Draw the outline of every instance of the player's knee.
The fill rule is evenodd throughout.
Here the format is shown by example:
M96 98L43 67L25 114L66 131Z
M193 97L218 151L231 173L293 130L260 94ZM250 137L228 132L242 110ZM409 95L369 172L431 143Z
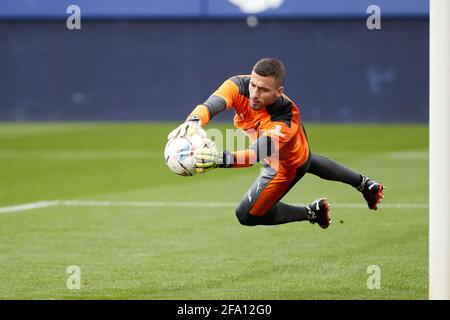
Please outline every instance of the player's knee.
M250 212L241 206L239 206L236 210L236 216L238 220L242 225L249 226L254 226L257 224L254 216L250 214Z

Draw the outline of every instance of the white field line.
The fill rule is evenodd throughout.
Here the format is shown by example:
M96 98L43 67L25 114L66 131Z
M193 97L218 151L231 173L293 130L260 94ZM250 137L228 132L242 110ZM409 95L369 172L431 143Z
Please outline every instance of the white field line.
M84 200L57 200L55 201L41 201L33 203L23 204L5 207L0 207L0 214L34 210L40 208L60 206L61 207L126 207L130 208L133 207L137 208L154 207L179 208L233 208L237 207L237 203L229 202L175 202L153 201L106 201ZM384 208L395 209L427 209L429 204L423 203L401 203L399 204L381 204L380 209ZM330 208L358 209L367 208L366 204L362 203L332 203ZM293 204L301 206L305 204Z
M58 201L41 201L39 202L24 204L17 205L5 207L0 207L0 214L3 213L11 213L16 212L27 211L40 208L49 207L58 205Z
M175 202L153 201L96 201L84 200L80 201L76 200L65 200L63 201L58 201L58 204L62 206L89 207L172 207L176 208L180 207L182 208L186 207L197 208L211 208L230 207L234 207L238 205L236 203L228 202Z

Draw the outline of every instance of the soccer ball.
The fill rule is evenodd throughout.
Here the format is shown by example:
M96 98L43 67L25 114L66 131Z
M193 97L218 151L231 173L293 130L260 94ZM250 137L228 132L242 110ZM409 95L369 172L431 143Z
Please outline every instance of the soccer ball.
M205 139L200 134L196 134L191 137L177 137L168 141L165 148L164 155L166 163L171 171L179 175L186 176L191 176L195 174L195 156L200 149L207 147L211 147L211 140Z

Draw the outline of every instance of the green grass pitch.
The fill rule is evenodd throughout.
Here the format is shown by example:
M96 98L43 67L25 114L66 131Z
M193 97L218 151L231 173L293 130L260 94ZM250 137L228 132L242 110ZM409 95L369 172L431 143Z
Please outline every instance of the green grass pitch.
M240 225L235 217L234 209L259 172L259 166L247 169L222 169L188 178L173 175L166 166L162 156L166 136L176 123L64 123L4 124L0 125L0 208L48 200L124 201L119 206L70 206L56 205L25 211L0 213L0 299L428 299L428 125L332 125L306 124L312 151L334 159L386 184L385 198L377 212L367 210L362 195L346 185L306 175L283 200L289 203L309 203L318 197L327 197L332 207L332 225L326 230L306 222L274 226L245 227ZM66 283L70 275L65 270L72 265L80 266L80 289L69 289ZM380 289L368 289L368 266L379 266ZM157 205L145 207L131 201ZM214 204L209 207L196 205L200 203Z

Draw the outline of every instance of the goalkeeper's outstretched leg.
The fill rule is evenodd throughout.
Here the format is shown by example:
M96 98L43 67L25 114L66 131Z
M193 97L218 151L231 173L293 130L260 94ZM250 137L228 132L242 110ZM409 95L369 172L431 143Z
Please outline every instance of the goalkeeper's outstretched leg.
M317 176L323 179L345 183L355 188L361 192L370 209L377 210L378 204L384 196L383 195L384 188L383 184L377 182L361 174L357 173L342 165L332 160L322 156L313 154L311 156L311 164L309 167L308 172Z

